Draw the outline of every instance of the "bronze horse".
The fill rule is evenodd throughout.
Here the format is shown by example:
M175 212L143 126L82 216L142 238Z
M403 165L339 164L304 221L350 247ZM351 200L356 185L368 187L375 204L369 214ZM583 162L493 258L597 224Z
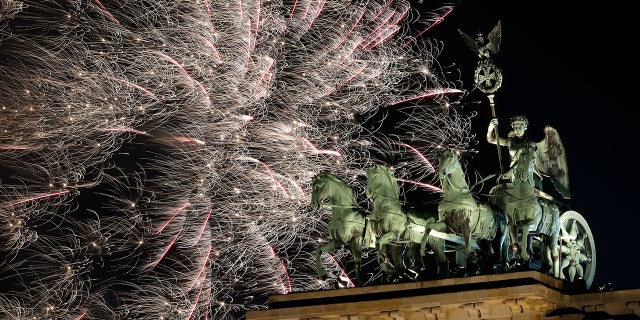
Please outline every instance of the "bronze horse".
M324 202L328 202L328 204L331 208L331 219L329 222L328 227L331 240L317 247L316 252L316 266L319 279L325 280L327 276L326 271L322 267L321 256L323 252L330 252L342 247L346 247L352 254L355 266L355 271L356 285L360 286L363 284L360 270L361 266L361 260L363 249L367 247L374 248L375 245L373 236L367 236L367 228L366 217L359 207L351 189L344 181L335 175L328 173L320 173L312 178L312 195L311 200L312 208L319 209Z
M490 203L476 200L469 187L457 154L452 149L444 149L440 155L438 165L438 173L441 184L443 195L438 207L440 222L445 224L449 232L463 237L465 248L465 257L476 263L479 261L471 244L471 239L477 239L480 251L485 261L478 272L485 273L490 272L489 268L494 266L490 262L492 256L497 256L502 270L506 270L509 262L508 254L507 223L507 216L504 210Z
M369 218L371 229L375 235L379 263L387 279L401 270L410 270L417 274L417 270L425 267L423 259L429 249L434 252L437 265L437 275L441 278L447 278L449 274L448 260L444 252L444 240L429 236L430 231L439 226L436 222L438 214L425 212L416 208L409 208L402 205L399 199L399 188L392 169L387 166L379 164L375 164L367 169L367 180L366 195L373 203L373 208ZM411 253L411 257L415 264L414 269L403 267L403 261L395 255L389 256L389 246L397 247L407 245ZM435 231L444 231L440 228Z
M494 203L507 212L509 224L509 232L512 244L512 250L514 258L526 262L530 261L533 250L531 233L536 233L542 237L543 253L544 262L550 267L549 273L556 277L560 277L559 250L558 240L560 229L560 211L556 203L551 199L540 198L538 194L543 194L535 187L534 174L536 144L527 144L521 148L518 158L507 175L512 177L512 182L498 185L492 188L490 192Z

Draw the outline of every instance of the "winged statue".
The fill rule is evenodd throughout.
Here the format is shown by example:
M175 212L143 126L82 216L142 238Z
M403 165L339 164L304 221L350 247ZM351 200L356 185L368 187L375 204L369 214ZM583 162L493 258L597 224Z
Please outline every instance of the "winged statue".
M459 29L457 30L465 43L470 49L476 53L481 60L488 59L490 58L492 54L495 54L499 51L502 34L501 20L499 21L488 34L486 38L484 36L482 32L478 32L478 33L475 39L465 33Z
M512 129L506 138L497 136L496 128L498 124L498 118L493 118L490 123L487 132L487 141L492 144L498 144L502 147L507 147L511 158L511 168L518 159L523 149L528 145L535 144L536 148L535 153L535 164L534 171L541 177L549 177L557 191L566 199L570 198L568 167L566 159L565 149L558 133L556 129L551 126L547 125L544 130L545 137L540 141L532 141L527 137L526 132L528 125L528 120L522 116L516 116L509 119Z

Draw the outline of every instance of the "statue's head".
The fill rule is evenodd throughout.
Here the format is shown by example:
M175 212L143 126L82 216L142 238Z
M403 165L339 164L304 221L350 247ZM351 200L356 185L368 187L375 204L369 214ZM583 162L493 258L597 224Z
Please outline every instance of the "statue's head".
M525 128L528 127L528 119L523 116L515 116L510 119L510 123L513 127L514 123L519 123L523 125L524 125Z
M515 116L510 119L510 123L514 133L516 137L522 137L527 129L528 127L528 120L523 116Z

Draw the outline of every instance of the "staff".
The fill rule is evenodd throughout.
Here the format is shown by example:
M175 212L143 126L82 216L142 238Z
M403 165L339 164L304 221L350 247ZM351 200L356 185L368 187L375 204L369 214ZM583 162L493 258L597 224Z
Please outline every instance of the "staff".
M501 23L500 20L487 36L486 39L480 31L474 39L460 30L458 31L463 40L472 51L476 52L479 58L478 64L474 73L474 78L475 86L487 95L491 109L492 118L496 118L495 103L494 101L495 93L500 87L502 83L502 74L499 68L496 67L491 59L491 55L498 52L501 39ZM500 175L504 174L500 142L496 142L500 171ZM494 129L495 136L499 137L497 124Z

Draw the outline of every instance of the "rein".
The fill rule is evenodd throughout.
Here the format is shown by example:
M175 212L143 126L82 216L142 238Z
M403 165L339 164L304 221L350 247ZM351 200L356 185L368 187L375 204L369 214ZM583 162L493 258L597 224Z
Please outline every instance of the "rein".
M344 208L355 209L359 209L360 207L356 205L347 205L331 204L327 204L333 208Z

